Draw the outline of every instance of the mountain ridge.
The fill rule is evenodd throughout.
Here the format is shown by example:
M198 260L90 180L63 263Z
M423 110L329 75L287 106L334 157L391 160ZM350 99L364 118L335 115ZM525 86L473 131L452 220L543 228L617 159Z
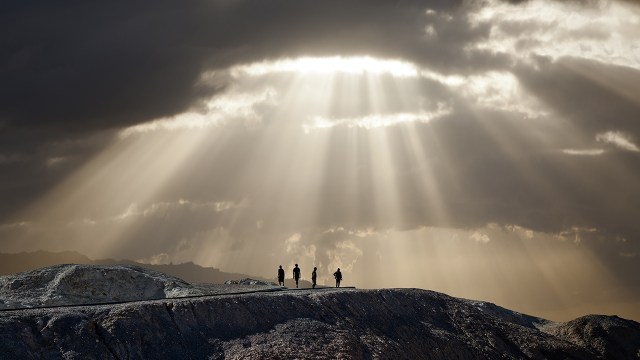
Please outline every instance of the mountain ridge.
M640 348L640 323L613 317L577 318L573 324L546 322L528 325L489 314L478 307L478 303L426 290L414 289L391 289L363 290L331 289L305 290L181 299L168 299L113 305L96 305L50 309L27 309L10 311L0 318L0 339L5 346L5 354L15 358L116 359L131 358L184 359L297 358L351 359L386 358L415 359L524 359L635 359ZM552 332L554 328L565 327L571 331Z
M3 301L45 295L41 300L45 307L2 309L0 320L0 342L3 346L3 357L26 359L237 359L252 358L269 359L308 358L333 359L552 359L637 359L640 354L640 323L613 316L591 315L564 322L555 322L509 310L488 302L457 298L430 290L414 289L373 289L363 290L351 288L289 289L258 281L248 280L232 284L210 284L208 290L214 293L183 297L179 295L206 289L156 271L129 265L58 265L25 273L0 277ZM92 301L126 295L132 292L139 294L116 303L97 304Z

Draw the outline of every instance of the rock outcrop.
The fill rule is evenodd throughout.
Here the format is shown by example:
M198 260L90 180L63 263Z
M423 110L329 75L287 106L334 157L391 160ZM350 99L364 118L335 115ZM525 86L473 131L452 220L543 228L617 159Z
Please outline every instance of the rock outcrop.
M188 283L180 279L155 271L132 265L117 265L111 266L66 264L48 267L32 271L0 277L0 309L32 307L106 303L179 297L203 294Z
M608 359L616 359L633 358L640 359L640 338L638 334L638 323L630 320L620 318L615 316L589 315L564 323L550 323L542 328L542 330L559 338L567 341L590 349Z
M357 290L328 288L317 290L307 289L140 301L117 304L4 310L0 319L0 341L3 359L244 359L318 358L323 359L579 359L636 359L640 350L640 323L615 317L588 316L565 323L556 323L511 311L489 303L455 298L436 292L414 289Z

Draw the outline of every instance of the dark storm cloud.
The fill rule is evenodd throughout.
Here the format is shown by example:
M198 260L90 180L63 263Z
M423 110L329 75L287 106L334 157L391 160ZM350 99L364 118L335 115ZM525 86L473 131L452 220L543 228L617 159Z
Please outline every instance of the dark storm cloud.
M0 119L13 127L33 125L78 130L123 126L177 113L197 104L198 100L215 93L223 84L204 86L197 81L204 70L223 68L236 63L284 56L332 54L366 54L405 58L447 70L478 70L504 63L506 58L483 52L461 50L464 45L487 35L489 26L471 26L458 2L433 1L298 1L294 3L281 1L194 1L182 2L160 1L73 1L59 4L43 1L28 1L3 4L0 13L2 54L0 58ZM430 23L438 35L433 38L426 38L424 29ZM436 14L425 14L425 9L436 9ZM452 16L441 16L441 10Z
M640 96L638 92L640 81L640 71L632 68L605 64L599 62L573 58L565 58L555 61L543 58L538 58L535 68L530 66L518 68L515 72L522 84L535 96L543 101L560 116L571 120L574 125L582 131L587 131L595 136L595 133L610 130L628 131L640 139L640 125L637 120L640 110Z
M27 126L33 123L71 129L87 129L125 125L180 111L190 103L194 94L193 86L201 71L203 56L198 49L170 35L180 19L172 20L169 14L171 9L166 2L156 7L144 2L118 2L108 3L75 1L62 4L30 1L3 6L2 12L3 34L0 41L4 49L1 64L2 117L11 122L13 126Z

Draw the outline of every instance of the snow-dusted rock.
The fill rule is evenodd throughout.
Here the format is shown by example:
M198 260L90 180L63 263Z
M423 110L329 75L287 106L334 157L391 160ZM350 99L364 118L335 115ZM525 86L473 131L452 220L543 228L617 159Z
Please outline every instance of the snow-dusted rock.
M266 285L277 286L275 283L252 279L250 278L244 278L246 279L234 280L228 280L224 282L224 284L231 285Z
M49 306L102 303L169 298L201 294L202 293L183 280L155 271L136 266L128 265L101 266L97 265L77 265L68 264L54 266L17 274L0 277L0 309Z

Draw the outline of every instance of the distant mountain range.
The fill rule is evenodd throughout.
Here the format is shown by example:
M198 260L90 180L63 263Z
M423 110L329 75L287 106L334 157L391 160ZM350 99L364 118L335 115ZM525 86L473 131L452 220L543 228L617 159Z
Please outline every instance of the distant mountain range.
M141 263L130 260L100 259L94 260L80 253L70 251L60 252L36 251L34 252L25 252L12 254L0 253L0 276L5 275L34 270L40 268L60 264L82 264L105 265L125 264L126 265L136 265L171 275L179 278L191 283L223 283L228 280L238 280L250 277L254 279L273 282L277 283L277 279L237 273L229 273L221 271L217 268L205 267L190 262L179 264L165 264L157 265ZM292 279L285 279L285 286L290 287L296 287ZM300 280L300 287L311 287L310 281Z

